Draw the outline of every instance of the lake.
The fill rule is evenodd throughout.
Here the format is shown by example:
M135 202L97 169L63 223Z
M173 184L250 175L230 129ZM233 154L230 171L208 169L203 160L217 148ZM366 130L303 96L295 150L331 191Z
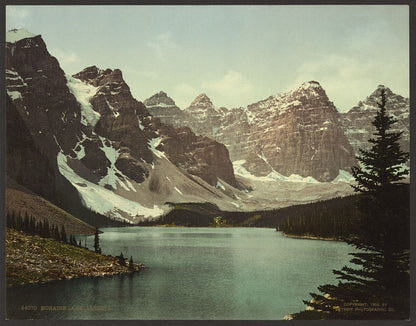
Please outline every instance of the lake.
M134 261L144 263L148 268L132 275L76 279L16 287L7 290L7 318L14 319L125 319L182 320L186 319L247 320L281 320L284 316L304 309L303 299L310 299L309 292L316 292L318 285L337 282L331 271L345 265L353 248L341 242L287 238L273 229L261 228L197 228L165 227L126 227L122 228L103 228L100 237L100 244L104 254L119 255L121 251L127 259L132 256ZM87 238L87 246L93 247L93 235Z

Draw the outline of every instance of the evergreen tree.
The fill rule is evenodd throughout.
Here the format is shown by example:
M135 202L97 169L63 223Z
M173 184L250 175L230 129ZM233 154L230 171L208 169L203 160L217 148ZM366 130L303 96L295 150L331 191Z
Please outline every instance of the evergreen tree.
M94 251L97 253L101 253L101 249L99 243L99 232L97 226L95 229L94 246Z
M121 253L119 257L118 256L119 264L122 266L126 266L126 264L124 256L122 252Z
M131 255L129 262L128 268L131 270L135 269L134 268L134 266L132 257Z
M67 236L64 225L62 225L60 234L61 240L62 242L67 243Z
M51 237L50 227L49 222L47 219L44 219L43 222L43 224L41 224L41 231L40 236L47 238Z
M23 228L23 221L20 210L16 218L16 229L18 230L22 230Z
M36 221L34 217L32 215L30 218L30 226L31 234L36 234Z
M52 238L58 241L61 241L61 237L59 231L58 226L54 224L52 227Z
M7 219L6 226L9 228L15 228L15 217L14 212L10 213L9 210L6 214Z
M27 232L25 233L29 233L30 229L30 225L29 216L27 211L26 209L24 218L23 222L23 226L22 231Z
M391 126L397 121L386 114L386 97L385 90L381 90L379 108L373 123L376 130L369 141L372 145L369 150L360 150L361 156L356 157L362 166L352 168L352 172L356 182L354 189L361 194L358 201L359 214L355 215L352 223L353 227L352 234L346 241L360 251L352 254L353 258L350 262L358 266L354 268L345 266L340 270L333 271L339 280L338 285L324 285L317 288L324 295L311 293L313 300L303 302L314 309L294 315L295 319L305 318L307 314L322 319L405 319L409 317L409 290L410 286L409 263L410 239L409 186L400 182L409 173L408 169L403 168L403 164L407 162L409 154L402 151L398 142L402 133L390 132ZM378 304L379 309L375 312L363 311L356 309L345 309L351 302L366 304Z

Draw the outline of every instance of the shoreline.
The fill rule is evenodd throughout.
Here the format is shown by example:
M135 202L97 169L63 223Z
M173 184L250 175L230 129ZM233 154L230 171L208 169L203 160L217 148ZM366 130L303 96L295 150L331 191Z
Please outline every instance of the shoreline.
M66 280L85 277L99 277L132 274L146 268L142 263L134 263L132 268L128 267L129 261L125 259L125 265L120 265L120 260L116 257L108 255L99 254L89 250L60 242L50 238L43 238L26 234L20 231L7 229L6 240L6 259L5 263L6 279L6 284L7 288L29 285L30 284L40 284L53 281Z
M282 231L276 231L279 232L285 237L297 239L313 240L332 241L343 242L345 241L335 238L327 238L314 236L302 235L297 235L287 234Z
M22 287L30 285L37 285L44 284L52 282L69 280L86 278L102 278L107 277L127 275L131 275L142 270L146 268L144 264L138 264L140 265L134 264L136 265L135 270L126 271L102 272L97 271L97 273L83 274L72 276L64 276L60 278L51 278L43 280L33 281L15 284L7 284L7 289L13 288ZM6 277L6 284L7 282L7 275Z

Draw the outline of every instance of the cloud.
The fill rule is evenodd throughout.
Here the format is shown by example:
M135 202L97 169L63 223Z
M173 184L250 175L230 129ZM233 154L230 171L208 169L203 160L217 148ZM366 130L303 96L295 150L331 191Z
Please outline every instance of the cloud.
M219 79L211 81L203 82L202 84L202 88L208 91L212 90L213 91L224 94L225 93L232 95L244 94L251 91L253 87L251 83L245 76L238 72L230 70L224 76Z
M27 10L14 6L6 6L6 27L9 31L9 29L18 28L28 28L27 23L27 18L29 17L29 13Z
M163 60L166 58L166 54L170 54L171 52L176 51L179 47L179 45L175 43L172 39L172 35L170 31L157 35L152 41L147 42L147 46L151 48L155 53L158 59Z

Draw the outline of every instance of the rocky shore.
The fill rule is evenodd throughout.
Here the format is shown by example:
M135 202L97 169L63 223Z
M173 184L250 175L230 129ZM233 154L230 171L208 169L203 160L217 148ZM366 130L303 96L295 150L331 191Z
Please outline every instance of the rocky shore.
M84 248L80 248L72 245L62 243L49 238L42 238L38 236L33 236L11 229L7 229L6 240L6 283L8 287L33 283L43 283L48 281L70 279L80 277L92 277L134 273L144 268L143 264L134 264L130 269L126 259L126 266L122 266L116 257L99 254Z

